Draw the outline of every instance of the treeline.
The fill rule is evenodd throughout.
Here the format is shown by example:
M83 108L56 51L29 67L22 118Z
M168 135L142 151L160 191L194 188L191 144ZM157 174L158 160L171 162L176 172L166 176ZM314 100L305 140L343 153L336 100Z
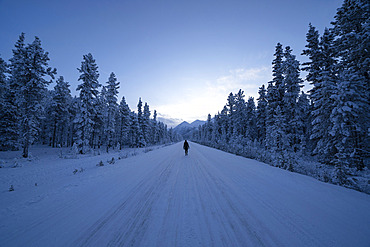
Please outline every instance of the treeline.
M61 76L56 79L54 89L48 90L47 86L55 80L56 70L48 66L49 56L41 46L41 41L37 36L31 44L25 44L25 34L21 33L13 51L13 55L8 64L0 57L0 151L23 149L23 157L27 157L29 146L34 143L48 144L53 147L69 147L75 145L80 153L85 153L94 148L106 147L107 153L111 147L120 149L124 146L139 147L176 141L177 138L172 129L168 130L166 125L156 120L157 114L155 110L152 119L148 103L143 104L140 97L137 107L137 112L131 111L123 96L118 104L118 95L119 83L114 73L112 73L103 87L99 82L98 66L91 54L84 55L79 69L80 75L78 88L79 96L72 97L69 83ZM48 81L45 77L49 77Z
M284 48L280 43L277 44L272 64L273 72L273 79L268 84L267 89L263 84L260 88L256 106L253 98L249 98L246 103L242 89L236 94L230 93L225 106L220 113L216 114L212 120L209 114L207 123L200 127L198 131L194 133L193 139L202 143L235 153L262 160L273 165L294 171L295 154L316 156L321 162L335 167L335 172L332 178L334 182L342 184L346 182L346 176L351 173L351 169L362 170L369 161L370 153L370 126L369 122L370 66L370 5L368 1L360 0L345 0L342 7L338 9L331 28L326 28L321 37L315 27L310 24L306 37L307 41L306 48L302 54L308 57L308 62L303 63L301 67L289 46ZM308 72L306 79L313 87L307 93L301 92L302 82L300 75L300 69Z

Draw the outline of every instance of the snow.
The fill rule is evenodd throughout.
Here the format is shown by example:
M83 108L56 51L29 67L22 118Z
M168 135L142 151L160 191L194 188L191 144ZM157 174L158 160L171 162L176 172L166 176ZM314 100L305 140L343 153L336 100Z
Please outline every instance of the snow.
M57 150L48 148L31 148L34 158L29 161L22 159L16 160L21 167L11 168L16 152L1 152L0 157L5 167L0 169L0 246L370 246L370 196L353 190L321 182L313 178L273 167L257 161L248 159L190 142L190 155L185 157L180 143L146 152L127 150L125 154L114 153L97 155L83 155L76 159L59 159ZM106 166L100 167L96 166L102 160ZM85 169L73 175L74 169ZM14 192L9 192L10 185L14 186ZM116 162L108 165L113 156Z

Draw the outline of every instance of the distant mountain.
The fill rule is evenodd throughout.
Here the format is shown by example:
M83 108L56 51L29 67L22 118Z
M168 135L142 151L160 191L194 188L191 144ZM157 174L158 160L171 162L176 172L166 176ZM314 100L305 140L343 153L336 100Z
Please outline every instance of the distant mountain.
M177 130L185 128L192 128L191 124L190 124L186 121L184 121L178 125L173 129L176 130Z
M191 139L189 138L193 135L192 134L198 127L199 126L205 123L205 121L200 120L196 120L190 124L188 122L184 121L175 127L173 130L179 134L185 139Z
M197 127L206 123L206 121L198 120L196 120L194 121L190 124L192 127Z

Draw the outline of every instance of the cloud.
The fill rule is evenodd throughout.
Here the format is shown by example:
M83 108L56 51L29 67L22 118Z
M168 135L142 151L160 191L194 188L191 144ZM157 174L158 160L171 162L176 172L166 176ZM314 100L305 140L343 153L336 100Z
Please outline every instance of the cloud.
M228 75L223 76L217 79L216 81L209 85L209 87L216 88L223 90L235 90L236 88L241 89L245 89L254 88L258 85L260 85L268 81L270 72L269 68L265 67L258 68L252 68L248 69L242 68L230 70Z
M187 88L181 98L169 104L156 106L155 107L159 113L169 116L172 118L183 119L189 122L193 121L197 119L206 120L208 114L213 115L222 110L223 107L226 103L227 97L230 92L237 93L239 89L245 90L246 100L250 95L256 99L258 96L258 89L262 84L266 84L271 78L271 69L267 67L261 67L259 68L239 68L230 70L228 74L209 80L203 82L198 85Z

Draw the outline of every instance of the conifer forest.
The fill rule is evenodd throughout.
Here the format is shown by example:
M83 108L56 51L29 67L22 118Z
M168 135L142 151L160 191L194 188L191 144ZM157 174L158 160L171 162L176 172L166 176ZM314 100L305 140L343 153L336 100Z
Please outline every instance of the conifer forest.
M277 43L272 64L272 80L261 86L258 92L259 97L246 99L243 90L228 95L226 105L214 116L209 115L207 122L193 134L193 139L203 144L262 161L281 168L293 171L300 157L313 157L323 164L334 168L334 172L321 179L343 185L352 185L356 182L348 180L349 176L369 165L370 151L370 106L370 6L369 1L345 1L335 16L330 28L326 28L321 35L315 27L310 24L306 36L306 48L302 52L308 61L300 64L290 47ZM312 87L306 92L302 91L303 80L300 76L300 71L306 71L306 79ZM301 170L297 172L307 173Z
M69 83L61 76L56 77L56 70L48 66L48 53L42 48L40 40L37 36L31 44L25 44L25 34L22 32L13 50L13 55L8 64L0 58L0 108L0 151L21 149L24 157L28 157L28 148L35 143L45 144L55 147L72 147L81 154L85 153L95 148L105 147L107 152L115 148L120 149L124 146L141 147L175 141L175 135L172 130L168 130L166 125L156 120L157 114L155 110L152 116L148 104L143 104L140 97L137 107L137 112L132 111L126 102L124 97L118 102L118 91L120 83L112 71L103 86L99 81L98 67L91 53L84 55L79 70L81 76L77 79L80 83L77 88L79 95L72 98ZM48 90L48 84L55 82L54 89Z
M352 1L346 0L338 10L330 26L322 34L310 23L306 36L306 45L304 51L293 51L290 46L277 43L272 64L272 80L262 84L258 91L259 97L246 99L242 89L227 96L226 105L214 116L209 115L206 123L193 132L192 140L196 142L255 159L292 171L303 172L296 169L299 159L314 159L326 166L332 167L334 172L321 179L338 184L352 186L356 183L348 177L369 166L370 154L370 51L370 5L368 1L360 0ZM125 146L136 147L174 142L181 140L178 134L161 122L157 121L157 111L151 112L148 104L139 98L136 111L130 109L124 97L118 100L118 90L121 84L112 71L108 79L99 77L98 66L92 54L83 55L79 73L77 95L72 97L69 83L50 66L48 52L43 49L40 38L36 37L32 43L26 44L25 33L21 33L12 50L13 54L8 62L0 58L0 150L22 150L23 157L27 157L31 144L42 144L54 147L72 147L79 153L84 154L95 148L121 149ZM299 53L307 58L306 62L300 63L293 53ZM304 79L311 85L309 89L303 88ZM301 78L301 71L305 72L305 78Z

